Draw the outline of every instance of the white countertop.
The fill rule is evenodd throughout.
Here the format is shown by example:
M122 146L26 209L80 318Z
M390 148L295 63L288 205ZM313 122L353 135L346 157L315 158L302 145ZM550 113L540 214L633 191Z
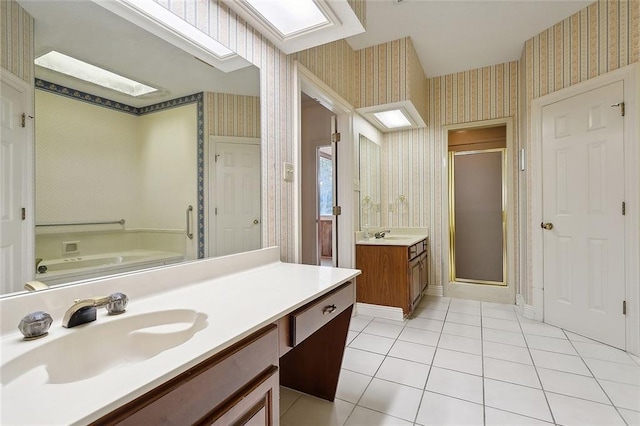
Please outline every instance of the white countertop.
M146 360L117 367L91 378L66 384L48 384L46 374L28 374L0 388L1 398L1 424L22 425L85 424L95 420L127 402L132 400L290 312L328 292L361 273L357 270L283 263L279 261L280 249L275 247L248 254L230 256L225 264L225 258L210 259L157 270L97 281L81 286L60 289L66 301L75 291L74 297L86 297L89 292L101 291L96 296L109 293L111 289L118 288L130 296L127 312L119 316L107 316L105 309L98 309L98 321L69 329L60 326L60 301L51 302L54 321L48 336L34 341L24 341L19 331L9 332L3 327L1 360L3 364L33 349L85 327L99 328L100 324L147 312L177 309L191 309L206 314L208 325L187 341ZM28 312L6 312L7 309L21 309L46 300L48 295L27 294L10 300L0 300L3 320L19 318ZM118 351L118 341L104 341L104 351ZM155 284L160 292L136 295ZM254 266L237 272L237 264ZM56 291L51 291L47 298L56 299ZM173 282L161 282L167 275ZM175 276L181 276L183 284L176 281ZM81 346L69 350L82 351Z
M360 239L356 241L356 245L371 245L394 246L410 246L414 244L427 238L429 236L425 234L417 234L413 235L407 234L393 234L389 233L384 236L386 237L377 239L372 236L368 239Z

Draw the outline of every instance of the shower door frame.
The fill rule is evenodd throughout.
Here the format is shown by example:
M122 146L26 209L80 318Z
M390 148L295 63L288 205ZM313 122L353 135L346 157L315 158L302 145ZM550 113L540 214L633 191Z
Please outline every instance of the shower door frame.
M441 285L440 289L430 285L428 294L488 301L492 302L514 304L519 287L518 273L519 267L518 263L524 248L518 241L520 234L519 215L522 210L520 206L524 194L516 192L520 186L521 172L518 166L519 150L515 140L513 117L508 117L442 126L440 130L440 150L439 155L442 166L440 177L441 181L441 197L440 220L435 222L435 226L440 229L440 241L433 241L433 246L439 246L441 269L438 274ZM449 246L450 242L449 229L449 203L448 178L449 173L448 160L448 132L454 130L467 130L501 126L506 126L506 159L505 164L506 186L506 272L505 279L506 285L483 285L461 282L454 282L450 280Z

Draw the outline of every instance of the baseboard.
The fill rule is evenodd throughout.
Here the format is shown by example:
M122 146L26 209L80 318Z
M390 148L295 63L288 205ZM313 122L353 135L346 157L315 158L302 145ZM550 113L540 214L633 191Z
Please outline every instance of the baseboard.
M516 298L516 304L519 309L521 314L526 318L535 320L542 321L542 314L538 313L534 306L526 304L522 295L517 293Z
M377 305L362 303L356 303L356 310L359 315L365 315L375 317L382 318L399 321L403 321L404 319L402 308Z
M424 294L428 296L437 296L441 297L444 295L443 290L443 286L428 286Z

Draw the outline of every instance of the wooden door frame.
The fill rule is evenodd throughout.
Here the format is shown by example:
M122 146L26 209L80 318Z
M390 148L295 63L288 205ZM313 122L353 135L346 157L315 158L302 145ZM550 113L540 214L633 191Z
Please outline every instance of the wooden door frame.
M533 293L531 305L525 305L523 309L525 316L544 321L544 284L543 235L539 224L543 221L542 178L543 173L542 156L542 109L546 106L619 81L623 81L625 109L624 134L625 200L626 204L625 227L625 291L627 304L626 325L626 351L640 355L640 210L640 164L638 144L640 139L640 112L638 106L640 99L638 83L640 66L636 63L550 94L533 100L531 106L531 170L528 174L529 186L531 193L531 219L530 223L531 241L530 245L532 266L530 287Z
M16 272L16 280L23 283L34 279L35 275L35 164L35 156L34 107L35 99L33 83L26 82L14 74L3 68L0 68L0 80L12 87L22 94L24 105L24 113L31 119L26 119L25 124L26 135L23 153L24 157L22 190L24 207L26 212L22 234L23 246L21 255L23 259L22 270Z
M517 182L510 178L513 174L516 167L513 160L513 153L516 148L513 131L513 118L508 116L503 118L443 126L441 136L443 142L441 156L443 163L442 178L443 186L441 206L442 218L441 224L442 276L442 288L430 285L427 290L427 294L448 296L452 285L456 286L457 296L466 296L470 298L479 298L504 303L515 303L516 291L518 287L515 260L515 254L517 238L516 216L518 204L516 197ZM506 267L505 286L482 286L483 297L477 294L478 285L460 282L450 283L450 265L449 210L449 198L448 183L449 179L448 154L448 133L453 130L489 128L488 127L506 126L506 152L505 156L506 196Z
M261 139L259 138L209 135L207 145L205 158L207 159L206 176L204 180L205 184L205 195L206 199L205 206L205 225L207 241L205 245L206 249L206 257L215 256L215 251L217 240L217 217L213 214L217 201L217 196L216 187L217 183L216 176L217 170L214 156L217 151L217 144L221 143L240 144L261 145ZM260 217L260 223L261 229L260 234L261 246L262 248L262 228L264 218ZM262 170L260 170L260 178L262 181ZM262 196L260 196L260 204L262 204ZM260 211L262 214L262 207Z

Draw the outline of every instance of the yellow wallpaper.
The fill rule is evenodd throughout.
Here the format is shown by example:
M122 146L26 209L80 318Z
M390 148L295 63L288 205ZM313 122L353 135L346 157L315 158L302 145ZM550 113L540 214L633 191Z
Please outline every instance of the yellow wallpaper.
M205 93L205 106L207 113L209 135L260 138L260 97L218 93Z
M18 3L13 0L1 0L0 5L0 66L14 74L23 80L32 83L34 76L34 66L33 62L34 52L34 20Z
M354 75L356 75L356 53L345 40L341 40L334 42L325 44L314 48L308 49L289 55L298 61L315 75L332 88L350 103L355 104L354 90L355 88Z
M347 0L351 8L354 12L364 28L366 29L366 0Z
M355 51L356 58L355 107L366 107L407 100L412 101L425 121L427 117L427 103L424 95L426 90L426 78L410 37L400 39Z
M385 133L382 147L382 225L393 227L429 227L431 252L430 283L441 286L443 254L440 248L442 243L441 226L449 218L443 218L441 212L441 193L447 190L447 182L442 180L443 165L442 152L446 151L443 146L442 126L477 121L517 116L518 74L518 64L516 61L428 79L426 94L429 112L426 129ZM517 150L513 150L510 160L517 161ZM514 245L517 235L510 235L509 242ZM514 141L518 132L514 121ZM400 195L405 197L406 201L402 203Z

